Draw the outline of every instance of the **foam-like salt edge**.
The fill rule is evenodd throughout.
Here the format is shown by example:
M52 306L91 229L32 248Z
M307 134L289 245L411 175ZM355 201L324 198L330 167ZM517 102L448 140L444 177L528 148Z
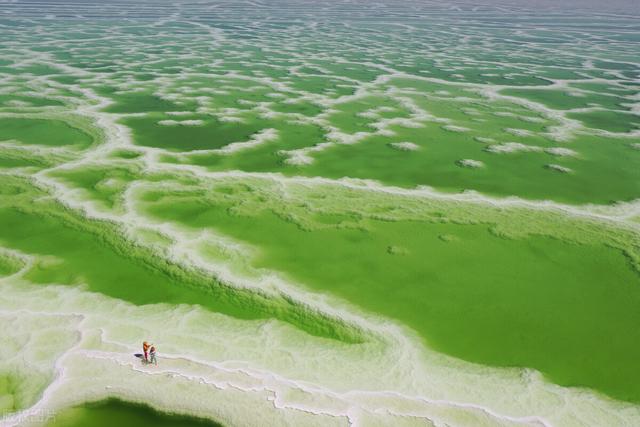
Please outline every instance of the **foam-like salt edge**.
M488 145L485 149L486 152L501 154L507 153L528 152L545 152L545 153L560 157L572 157L577 155L577 151L564 147L553 147L545 148L533 145L528 145L516 142L508 142L506 143Z
M450 358L424 348L416 338L396 324L380 321L379 328L388 332L360 345L349 345L309 336L287 324L277 321L242 321L196 307L159 304L140 307L74 287L50 285L46 287L32 286L17 274L1 281L0 316L13 316L26 325L44 317L50 326L62 324L77 337L61 352L46 360L54 378L33 406L0 419L0 426L27 425L39 413L52 413L65 407L110 396L147 403L160 410L188 413L213 419L232 425L281 425L285 423L301 425L367 425L359 421L379 413L416 418L416 424L487 426L502 425L561 426L596 425L636 425L640 420L640 408L600 397L587 391L563 388L547 383L534 371L487 368ZM139 352L138 343L151 338L159 348L159 366L143 366L133 353Z
M472 159L461 159L456 162L456 164L462 167L471 168L480 168L485 166L483 162L481 161L476 160Z
M567 167L555 164L548 164L544 166L546 167L547 169L562 173L569 173L573 172L573 170Z
M158 124L164 126L200 126L204 124L204 121L199 119L195 119L193 120L164 120L158 121Z
M402 151L414 151L419 149L420 148L417 144L410 142L393 142L395 143L390 143L389 146L395 149Z

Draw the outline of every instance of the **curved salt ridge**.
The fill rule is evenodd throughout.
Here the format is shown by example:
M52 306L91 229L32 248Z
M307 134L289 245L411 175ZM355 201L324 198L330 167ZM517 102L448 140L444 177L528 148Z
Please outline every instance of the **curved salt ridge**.
M158 305L139 307L73 287L51 285L46 288L31 286L17 276L1 281L4 292L0 300L0 315L20 316L24 322L33 317L46 317L51 324L73 316L76 339L60 356L50 362L57 375L33 406L0 420L0 426L20 425L25 419L86 401L115 396L136 401L144 401L161 410L186 412L239 425L291 422L325 425L364 425L368 415L384 413L392 417L412 417L438 425L467 426L497 425L564 426L581 425L586 418L593 424L612 422L630 426L640 421L640 409L578 390L571 390L547 384L534 372L486 368L446 357L423 348L413 341L403 339L401 334L385 334L383 339L350 347L319 338L311 338L288 325L273 321L241 321L195 307ZM152 336L160 351L159 366L141 366L132 353L140 351L134 344ZM535 399L538 415L529 413L532 404L529 399ZM504 396L526 396L525 400L504 399ZM246 411L247 405L254 405L255 411Z
M637 227L634 223L627 221L640 213L640 199L629 202L619 202L613 205L586 204L582 205L570 205L548 200L539 201L523 199L516 196L503 197L503 198L488 196L473 190L466 190L461 193L454 194L441 192L428 186L419 186L414 189L410 189L385 185L373 180L352 178L331 179L322 177L308 177L294 176L290 177L277 173L271 173L263 172L259 173L235 171L223 172L211 172L202 167L187 165L162 164L162 168L190 171L199 176L213 179L228 178L254 178L272 180L286 187L287 183L305 185L332 185L357 190L377 192L381 193L438 200L480 204L497 207L524 208L547 211L556 211L572 216L611 221L630 227Z

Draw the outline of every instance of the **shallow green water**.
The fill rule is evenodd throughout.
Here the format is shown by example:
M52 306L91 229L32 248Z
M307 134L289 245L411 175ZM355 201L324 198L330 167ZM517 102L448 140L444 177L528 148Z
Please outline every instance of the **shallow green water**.
M600 5L506 2L502 7L456 2L287 2L169 2L36 4L23 0L6 4L0 32L7 41L0 52L0 280L22 291L33 283L39 292L55 284L79 288L133 304L137 309L198 307L256 327L251 335L270 337L259 345L274 346L286 366L301 349L271 340L273 330L297 330L310 342L355 352L373 343L406 342L408 355L432 350L479 365L539 370L553 384L589 389L619 401L640 403L640 242L635 204L640 198L639 29L636 11L622 0ZM147 408L111 401L64 410L52 425L200 425L197 420L161 415ZM0 363L0 410L14 411L38 399L42 386L16 399L11 378L21 378L30 362L42 368L42 378L55 378L53 365L37 358L27 362L17 350L6 351L12 369ZM13 306L0 313L0 320L49 314ZM412 396L429 379L417 378L389 391ZM526 413L559 413L539 402L531 394ZM391 319L410 339L398 339L381 326ZM251 364L253 352L222 355ZM20 336L1 348L18 349L30 339ZM504 198L525 199L531 203L515 209ZM471 204L467 190L490 200ZM440 195L411 192L426 185ZM548 201L566 205L551 212ZM360 179L374 182L365 190ZM455 398L443 389L441 399Z
M620 251L601 245L578 245L549 238L535 237L515 240L496 237L486 225L431 224L416 222L363 221L358 228L341 228L342 218L325 217L323 222L330 228L309 231L269 213L248 216L230 215L225 208L184 200L178 203L173 198L169 204L159 203L149 210L154 216L176 220L194 227L212 227L226 234L258 246L261 254L255 262L255 266L277 270L316 290L332 292L363 308L395 318L417 331L431 345L445 352L470 361L498 366L530 366L545 372L553 381L564 385L593 387L617 398L640 401L637 383L640 379L640 370L633 361L640 358L640 331L632 325L640 324L640 278Z

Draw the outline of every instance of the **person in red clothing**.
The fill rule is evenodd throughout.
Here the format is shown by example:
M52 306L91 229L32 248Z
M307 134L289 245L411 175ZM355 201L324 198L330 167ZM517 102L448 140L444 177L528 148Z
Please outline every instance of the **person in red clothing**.
M149 361L148 356L150 345L148 342L144 341L143 343L143 347L144 359L147 364Z

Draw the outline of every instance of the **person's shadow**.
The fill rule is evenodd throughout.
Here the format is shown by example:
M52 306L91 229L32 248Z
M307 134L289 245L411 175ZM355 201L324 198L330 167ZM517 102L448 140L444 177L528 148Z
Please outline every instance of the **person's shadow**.
M143 354L139 353L134 354L135 357L140 359L141 363L143 364L147 364L149 363L146 359L145 361Z

